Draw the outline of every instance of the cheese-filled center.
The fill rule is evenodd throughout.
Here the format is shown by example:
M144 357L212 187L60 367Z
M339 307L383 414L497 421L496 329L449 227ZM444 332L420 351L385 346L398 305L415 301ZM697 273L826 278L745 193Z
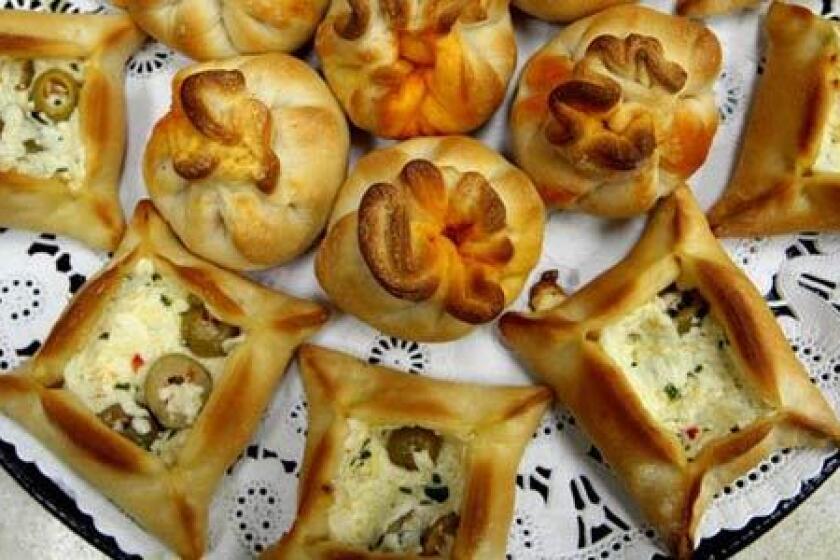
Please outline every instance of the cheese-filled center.
M644 406L657 421L680 440L688 457L694 458L710 440L739 430L767 413L767 409L740 370L733 357L730 343L722 327L708 311L708 306L696 292L665 292L602 330L600 340L603 350L619 365Z
M349 419L349 432L344 442L340 462L334 482L334 502L329 511L329 537L339 542L371 551L429 555L448 556L458 527L464 480L463 468L464 448L461 442L418 426L387 427L373 426L354 419Z
M227 355L242 339L238 329L213 317L201 301L176 283L156 271L151 260L141 258L123 278L81 350L70 359L64 369L64 388L73 393L108 426L140 446L171 462L208 399L215 383L224 372Z
M60 179L71 189L80 189L85 173L85 151L82 138L78 105L86 69L82 59L29 59L0 57L0 171L17 173L30 177Z

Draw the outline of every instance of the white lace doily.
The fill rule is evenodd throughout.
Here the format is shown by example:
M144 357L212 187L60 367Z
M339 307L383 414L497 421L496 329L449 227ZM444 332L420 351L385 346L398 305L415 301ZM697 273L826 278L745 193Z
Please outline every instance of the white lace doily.
M556 408L543 419L520 465L515 516L510 531L508 559L611 558L651 558L663 553L656 539L599 455L566 412ZM767 298L791 344L835 409L840 401L840 243L840 235L805 234L725 241L727 250ZM280 537L293 520L298 472L305 442L307 407L295 365L291 367L252 441L221 483L211 511L210 557L228 560L254 556ZM107 259L75 242L46 234L4 230L0 232L0 371L6 372L33 354L70 297ZM486 327L461 340L446 344L423 344L385 336L348 316L337 316L314 340L375 362L422 375L492 383L529 383L528 375L500 343L494 327ZM762 68L758 13L750 12L709 21L724 46L724 72L717 86L722 121L709 160L691 182L700 201L706 208L718 197L729 174L755 81ZM798 495L803 482L819 474L831 452L780 450L720 493L699 529L701 537L713 537L723 530L738 531L755 517L771 514L783 501ZM555 213L550 219L543 255L531 281L545 268L558 268L563 286L572 291L618 261L631 246L641 230L643 220L611 221L568 213ZM145 193L139 163L149 130L170 104L170 77L188 61L157 42L148 42L127 64L129 141L121 197L127 214ZM32 463L74 499L81 510L91 516L98 531L114 537L122 551L147 557L167 556L166 548L143 531L12 422L0 416L1 438L13 444L20 459ZM263 282L299 296L324 298L313 276L311 253L288 266L254 275ZM554 34L558 28L517 15L520 68L534 50ZM96 0L6 0L4 7L71 12L107 10ZM476 136L507 154L505 106ZM801 2L827 16L840 1L812 0ZM375 142L359 133L353 157ZM643 3L672 11L673 1L649 0ZM524 309L524 294L513 308Z

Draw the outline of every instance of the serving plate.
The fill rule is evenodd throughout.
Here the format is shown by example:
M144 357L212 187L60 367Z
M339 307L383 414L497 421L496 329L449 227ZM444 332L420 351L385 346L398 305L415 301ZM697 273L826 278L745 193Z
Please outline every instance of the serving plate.
M556 407L544 418L526 452L517 477L517 503L509 541L508 559L613 558L657 558L666 554L654 532L645 523L600 456L565 410ZM765 296L796 353L836 410L840 397L840 236L805 232L795 235L725 241L727 250ZM254 439L226 475L211 507L210 558L238 559L256 555L281 536L293 520L299 467L306 434L306 405L296 366L290 368ZM2 230L0 242L0 373L8 371L34 354L68 300L108 259L73 241L48 234ZM840 454L829 450L780 450L721 492L700 527L699 558L727 557L753 541L804 500L840 466ZM59 519L111 557L120 558L166 554L165 549L7 418L0 417L0 463L29 493ZM313 341L416 374L494 384L532 382L515 358L503 347L493 325L456 342L430 345L384 335L339 313ZM701 205L707 207L720 195L731 168L755 81L762 71L759 10L708 21L724 46L724 71L717 87L722 122L708 161L691 182ZM619 260L633 244L642 228L642 220L611 221L570 213L554 213L549 221L543 254L529 284L545 269L558 269L563 286L571 292ZM148 42L127 64L129 139L121 195L127 214L145 193L140 170L141 154L152 125L169 108L171 75L188 61L157 42ZM290 265L253 275L257 280L299 296L326 300L313 275L311 252ZM557 31L557 27L515 14L520 68L530 54ZM3 7L70 12L100 12L112 9L96 0L7 0ZM505 106L475 136L508 155L506 120L513 83ZM355 131L353 159L384 142ZM810 0L799 2L824 15L831 15L840 2ZM641 3L672 11L673 1L648 0ZM298 53L317 66L311 51ZM522 295L512 308L526 306Z

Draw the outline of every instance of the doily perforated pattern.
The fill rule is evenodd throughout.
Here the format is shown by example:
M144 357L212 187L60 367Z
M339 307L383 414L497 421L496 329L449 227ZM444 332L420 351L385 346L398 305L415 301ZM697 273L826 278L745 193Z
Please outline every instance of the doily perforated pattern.
M566 410L555 406L543 419L529 443L516 477L516 508L508 545L508 559L548 559L664 558L662 545L638 512L601 456ZM259 554L289 528L294 516L298 480L307 434L307 407L302 385L293 364L263 417L252 441L229 469L212 504L210 535L210 559L247 559ZM795 235L724 241L726 249L766 298L801 361L837 410L840 400L840 235L803 233ZM74 242L51 235L0 230L0 373L10 370L35 353L69 298L106 259ZM532 382L530 377L502 345L493 327L482 328L462 340L445 344L425 344L383 335L352 318L338 314L312 341L356 355L363 360L420 375L495 384ZM691 181L702 204L707 207L719 195L739 148L739 139L756 81L764 68L755 10L709 22L724 44L724 73L717 87L721 124L708 162ZM829 452L822 450L779 450L721 491L699 529L702 537L713 537L723 529L739 530L754 516L769 515L782 501L798 495L804 481L819 473ZM545 269L558 269L562 288L571 293L613 264L629 250L642 228L642 220L612 222L572 213L556 213L548 224L542 258L528 285ZM164 549L60 463L23 431L0 416L0 430L24 460L31 462L75 498L81 510L91 515L99 532L114 536L124 551L148 557L160 555ZM169 76L186 61L161 44L150 40L127 63L130 138L143 139L170 102ZM323 300L324 296L313 277L311 252L292 265L251 275L258 281L301 297ZM4 0L4 8L96 13L107 8L95 0ZM130 142L122 193L127 204L145 196L139 171L143 141ZM551 27L528 19L519 34L520 64L554 31ZM478 135L492 147L505 151L506 114L502 109ZM826 15L840 10L840 1L807 0L802 3ZM381 143L360 135L355 139L352 158ZM672 0L649 0L642 2L662 9L673 9ZM527 304L526 292L513 305L520 310Z

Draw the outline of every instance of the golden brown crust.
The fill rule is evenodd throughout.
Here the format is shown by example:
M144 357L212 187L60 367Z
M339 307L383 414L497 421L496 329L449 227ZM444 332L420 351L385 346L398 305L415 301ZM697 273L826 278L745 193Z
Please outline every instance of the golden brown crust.
M182 247L148 200L138 203L130 228L109 265L86 285L73 300L46 341L42 350L15 374L0 378L0 411L22 425L54 453L183 558L200 558L205 548L208 509L214 491L226 468L234 461L256 427L260 417L296 346L327 320L327 312L321 306L274 292L196 258ZM152 259L160 272L203 300L215 316L242 329L246 338L229 354L223 373L171 467L107 427L73 393L61 387L65 365L84 344L122 279L140 258Z
M619 218L643 212L693 174L705 160L719 121L712 87L721 66L721 48L713 32L699 23L639 6L617 6L578 21L564 29L527 62L511 112L511 126L515 159L532 178L548 207L579 210Z
M683 186L658 204L640 241L623 261L553 308L530 314L509 313L500 320L501 333L535 373L554 388L559 399L569 408L672 549L681 557L689 557L696 528L712 496L725 484L747 471L774 449L799 445L822 445L840 441L840 423L795 357L767 305L748 279L737 269L711 233L689 189ZM737 432L709 441L693 460L688 460L679 441L650 415L620 367L606 354L597 341L602 328L646 302L675 282L682 289L698 289L731 342L735 362L770 412Z
M349 139L346 121L337 102L315 72L299 59L276 53L194 65L179 72L173 81L172 109L155 126L144 155L144 176L155 204L185 244L196 253L223 266L239 270L261 269L290 261L308 249L325 224L336 193L346 173Z
M736 11L754 7L759 5L760 0L677 0L677 12L681 15L692 17L701 17L731 13Z
M529 14L544 20L552 22L571 22L585 16L591 15L614 5L633 2L635 0L513 0L512 5Z
M455 559L499 558L504 555L514 502L514 477L524 448L551 399L551 392L545 387L488 387L428 379L370 365L345 354L316 346L304 345L299 352L300 366L309 404L309 426L306 451L300 478L298 516L290 532L262 557L266 559L304 560L416 558L414 555L373 553L330 541L327 516L332 503L332 484L341 454L349 416L374 425L420 425L463 441L466 447L465 488L460 513L461 520L451 557Z
M724 194L709 212L709 220L716 235L725 237L771 235L805 230L820 231L840 229L840 180L836 171L820 170L816 165L824 130L838 101L838 77L837 60L840 55L840 41L836 33L836 24L813 14L807 8L774 2L766 19L766 32L768 36L767 64L754 100L737 165Z
M527 177L499 156L475 140L462 137L414 139L386 149L375 151L362 158L340 191L327 236L316 257L316 275L327 294L343 309L389 334L417 340L450 340L465 335L477 325L494 319L518 294L541 249L544 212L540 199Z
M118 0L117 4L126 9L139 26L158 40L196 60L209 60L225 58L243 54L255 54L271 52L292 52L304 44L313 34L327 7L328 0L262 0L232 3L215 0L188 1L180 0Z
M123 69L126 60L143 41L144 36L127 16L50 14L17 10L1 10L0 15L0 55L33 58L82 58L86 61L85 78L79 96L78 107L82 139L85 153L85 172L80 184L72 190L61 179L26 176L13 170L0 171L0 196L4 197L0 210L0 225L11 227L53 232L74 237L98 249L113 250L119 242L124 230L124 221L118 191L125 144L125 127L123 88Z
M516 45L506 0L453 0L419 3L408 0L333 0L330 10L317 32L316 47L328 82L354 124L379 136L394 138L463 133L475 129L487 120L503 101L508 82L515 68Z

